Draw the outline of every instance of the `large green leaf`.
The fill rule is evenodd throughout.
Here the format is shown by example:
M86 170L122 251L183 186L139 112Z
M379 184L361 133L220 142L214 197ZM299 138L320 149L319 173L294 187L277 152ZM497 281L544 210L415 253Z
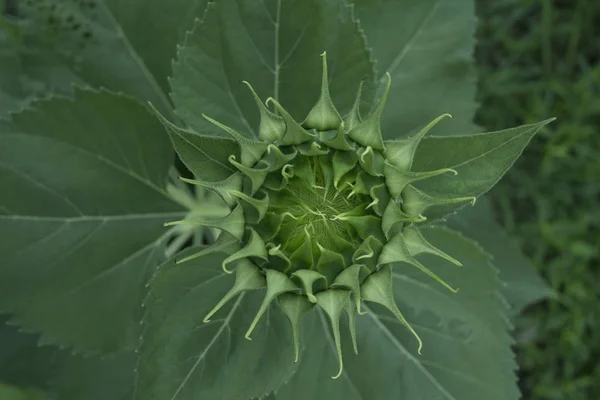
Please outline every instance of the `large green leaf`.
M208 248L193 248L181 253L181 257L206 249L207 255L177 265L174 260L161 266L150 284L150 293L145 305L147 312L144 319L145 325L138 369L137 400L194 400L198 399L245 400L254 397L260 397L277 387L288 378L293 371L294 352L287 321L279 310L268 309L252 336L252 341L245 340L244 335L261 304L264 293L245 293L234 299L224 307L207 323L202 322L204 318L233 284L234 277L224 272L221 264L227 255Z
M302 120L318 98L321 79L321 53L327 51L331 92L334 102L342 114L352 106L360 81L364 78L371 79L373 67L364 43L364 38L353 17L351 10L342 0L297 0L293 1L267 0L259 3L249 0L223 0L210 4L202 22L197 22L194 28L186 37L185 44L179 49L172 82L172 97L179 115L197 132L222 134L202 117L203 113L243 133L256 135L259 119L259 113L252 95L242 81L249 81L263 101L270 96L281 103L297 120Z
M0 44L3 49L0 59L0 75L11 79L7 84L0 77L0 116L20 104L25 104L36 96L44 96L48 93L72 93L72 83L81 85L85 84L128 93L142 100L151 100L160 110L169 112L170 108L167 92L167 78L176 49L176 44L195 17L200 17L206 5L207 0L141 1L96 0L92 1L65 0L58 2L54 0L38 0L34 2L18 2L18 18L6 19L0 25Z
M476 130L472 121L478 105L475 101L476 79L473 56L475 24L474 0L352 0L356 7L356 13L367 36L367 41L377 62L378 77L380 84L378 92L382 93L385 86L385 73L389 72L392 77L392 85L382 123L383 134L388 138L404 136L427 123L442 113L450 113L456 118L448 124L448 133L467 133Z
M229 162L229 157L233 156L239 159L240 155L240 147L238 143L230 138L202 135L180 127L171 122L155 110L157 116L163 124L169 134L174 148L181 160L194 175L199 178L208 181L218 181L226 179L238 170Z
M471 237L483 246L493 257L493 263L500 271L500 278L505 284L501 291L511 306L511 314L519 314L524 307L532 303L553 295L553 292L537 272L532 264L522 253L518 247L507 235L504 230L495 220L490 202L487 197L482 197L474 207L467 207L459 213L450 217L448 221L449 226L460 231L465 235Z
M452 231L442 228L427 228L422 230L428 240L462 262L464 266L459 268L442 259L429 256L421 258L425 265L453 286L461 288L457 294L453 294L421 272L404 264L394 265L393 269L395 297L399 307L423 340L422 355L417 354L417 343L409 331L384 309L366 304L368 314L357 318L358 356L353 355L350 340L345 341L344 372L338 380L324 379L322 375L336 372L335 349L328 325L323 315L312 313L313 319L308 321L303 340L306 348L297 371L288 384L279 389L275 398L283 400L338 400L440 399L451 400L515 400L519 398L514 371L515 367L505 314L506 306L498 291L501 285L487 255L473 242Z
M477 197L491 189L506 172L520 155L531 139L541 128L554 119L550 119L541 122L495 132L491 132L471 135L439 137L427 137L420 142L414 159L413 170L418 171L427 171L445 168L452 168L459 174L444 174L417 182L414 185L431 196L439 198L453 198L471 196ZM425 215L431 218L438 218L460 207L460 204L431 208Z
M169 91L167 79L171 74L172 61L175 57L178 43L182 43L186 30L191 28L195 19L201 18L209 0L103 0L114 19L116 31L122 35L128 46L131 54L140 64L141 68L146 68L160 86L165 94ZM146 69L141 70L146 75Z
M73 346L75 350L110 352L134 347L139 337L139 302L149 273L163 256L162 245L165 239L164 222L182 217L181 209L165 193L166 173L173 157L168 138L159 122L140 104L126 97L109 93L76 90L74 100L58 98L36 104L36 109L14 114L11 119L0 123L0 235L3 239L0 243L0 310L15 313L14 321L30 330L43 331L41 342Z
M52 346L38 346L38 335L19 332L15 327L10 327L5 324L7 317L0 316L0 382L4 382L13 386L34 388L36 393L42 392L47 395L42 399L53 400L130 400L134 385L135 354L131 352L112 357L104 358L74 355L66 350L61 350ZM5 400L1 395L0 399Z

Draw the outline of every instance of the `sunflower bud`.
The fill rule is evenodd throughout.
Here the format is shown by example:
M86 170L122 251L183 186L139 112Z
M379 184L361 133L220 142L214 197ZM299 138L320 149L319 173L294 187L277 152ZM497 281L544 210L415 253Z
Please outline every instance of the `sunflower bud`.
M265 289L264 300L246 334L248 340L264 313L272 303L277 303L291 323L297 361L299 345L299 327L303 316L318 306L329 319L339 359L339 377L343 368L340 334L340 317L348 315L351 337L356 351L355 316L366 312L363 301L376 303L388 309L417 339L420 353L422 342L395 304L392 287L392 267L398 263L405 263L417 268L450 290L456 291L415 258L418 254L427 253L441 257L459 266L459 262L432 245L420 233L417 226L426 219L422 214L425 209L443 204L470 201L475 198L435 199L412 186L413 182L443 174L457 174L453 169L418 172L411 171L414 156L420 141L432 127L448 114L440 116L411 138L384 142L379 126L391 81L388 73L386 90L371 115L363 119L359 110L361 91L360 86L354 107L343 119L329 95L326 55L324 53L321 95L303 122L297 122L276 99L268 98L264 104L246 81L260 111L259 140L250 139L205 115L207 120L223 130L240 144L240 156L230 155L229 162L238 171L222 182L185 181L214 191L231 211L226 217L210 219L189 219L168 223L214 227L221 230L219 240L231 239L238 243L222 263L225 273L236 273L234 286L204 319L206 323L227 302L244 291Z

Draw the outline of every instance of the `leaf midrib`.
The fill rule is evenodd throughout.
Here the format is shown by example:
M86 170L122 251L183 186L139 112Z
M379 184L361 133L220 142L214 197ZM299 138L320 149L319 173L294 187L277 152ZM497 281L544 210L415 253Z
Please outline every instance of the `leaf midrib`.
M530 128L521 132L523 133L518 134L494 147L470 159L464 161L455 165L450 166L450 168L458 168L464 165L486 156L491 153L505 146L515 140L520 138L524 135L528 135L534 130L536 129L537 125L535 125Z
M188 373L184 378L182 382L176 390L170 400L175 400L183 389L201 362L212 347L218 338L229 325L229 323L235 312L239 307L241 303L241 301L244 297L246 293L241 293L238 297L236 301L227 315L223 320L221 326L212 339L207 345L201 354L198 356L196 361ZM222 275L218 275L212 279L222 277Z
M38 135L33 135L26 132L18 132L13 133L3 134L0 138L15 137L20 138L24 136L59 143L67 147L71 147L75 150L88 156L97 159L108 166L121 172L129 176L165 197L176 204L169 194L147 178L141 176L134 171L124 167L109 159L104 156L90 151L63 140L57 139L53 137L49 137Z
M393 345L420 370L425 377L449 400L458 400L448 392L446 390L440 383L423 365L420 361L416 358L398 341L384 324L380 320L375 312L366 305L362 305L366 310L377 326L388 338Z
M165 108L169 113L170 115L174 116L173 110L170 102L163 91L158 84L153 74L149 70L145 63L134 48L115 17L110 8L106 4L104 0L99 1L104 9L119 38L121 39L129 54L140 69L144 77L161 100Z
M425 26L436 12L441 3L441 0L437 0L433 5L431 9L423 19L415 31L412 35L407 41L401 49L398 55L394 59L388 68L388 72L391 74L395 71L408 53L412 48L419 37L423 31ZM385 74L381 74L381 79L384 80L385 78Z

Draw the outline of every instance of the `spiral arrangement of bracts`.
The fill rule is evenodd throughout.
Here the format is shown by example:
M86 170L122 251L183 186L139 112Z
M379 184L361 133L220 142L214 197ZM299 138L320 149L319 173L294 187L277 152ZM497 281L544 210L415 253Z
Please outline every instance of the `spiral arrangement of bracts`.
M231 135L240 144L240 155L230 155L229 162L239 171L219 182L182 179L187 182L215 191L231 211L226 217L205 220L194 216L166 225L194 225L218 228L221 232L214 247L229 243L230 255L222 262L225 273L234 273L228 266L235 265L235 282L231 289L205 318L206 323L228 301L245 291L266 289L264 300L246 334L248 339L264 312L275 300L291 324L297 362L299 345L299 327L302 317L316 305L329 317L339 360L338 378L343 368L340 333L340 317L347 314L353 346L357 352L355 325L356 314L362 314L361 301L378 303L391 311L417 339L420 353L423 343L395 304L393 293L392 264L406 263L419 269L450 290L454 290L414 257L422 253L435 254L459 266L460 262L435 247L423 238L416 225L426 220L422 211L432 206L468 201L475 202L475 198L436 199L417 189L412 182L447 173L457 174L452 168L418 173L410 170L420 141L435 124L449 114L440 116L411 138L388 141L382 139L380 123L391 81L388 73L386 90L373 112L365 120L360 116L361 84L352 111L342 119L329 94L326 56L324 52L321 95L303 122L299 123L272 97L262 102L249 83L245 82L255 99L261 115L258 140L251 139L206 116L205 118ZM197 256L193 255L177 262L184 262Z

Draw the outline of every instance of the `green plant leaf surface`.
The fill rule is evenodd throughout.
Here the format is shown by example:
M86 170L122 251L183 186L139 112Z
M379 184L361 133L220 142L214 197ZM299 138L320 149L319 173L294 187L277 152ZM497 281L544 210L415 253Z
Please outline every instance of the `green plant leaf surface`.
M145 303L144 334L140 354L136 400L194 400L199 399L246 400L253 397L261 397L282 384L294 372L294 348L288 321L281 311L273 307L268 308L252 335L252 341L243 338L261 304L264 291L246 292L234 298L225 305L204 324L203 319L233 285L234 277L224 272L221 265L227 254L209 250L206 255L180 264L170 261L161 266L150 284L150 293ZM185 251L177 258L182 258L207 247L195 247Z
M296 1L266 0L259 3L249 0L224 0L210 4L202 21L198 21L179 50L173 70L174 75L171 81L172 97L179 115L197 132L223 135L201 116L201 112L249 136L258 136L259 113L251 93L242 81L249 82L263 101L272 96L299 122L304 118L318 98L321 81L322 60L318 55L327 50L330 90L334 103L342 114L351 107L361 79L372 79L373 67L366 49L362 32L353 18L352 11L344 2L335 0L314 0Z
M447 222L448 226L461 232L465 235L474 239L486 249L493 257L493 264L499 271L499 277L505 284L501 291L511 306L511 313L516 315L522 311L527 305L551 296L554 293L537 272L534 267L518 247L507 235L502 227L495 220L491 203L487 197L482 197L474 207L467 207L459 213L450 217Z
M193 174L197 177L207 181L214 181L225 180L238 170L229 162L230 155L240 159L240 147L238 143L232 139L221 137L217 137L201 135L189 130L181 128L168 120L152 106L155 112L169 134L174 148L182 161Z
M451 113L455 118L447 123L449 133L469 133L477 130L472 121L477 107L475 100L476 82L473 54L476 20L473 0L352 0L356 8L356 14L367 36L367 43L377 61L377 70L379 82L379 96L383 92L386 82L385 72L389 72L392 77L392 84L382 122L382 131L385 138L403 137L420 128L442 113Z
M124 353L114 357L101 358L94 356L72 355L68 350L61 350L53 346L42 346L38 344L39 336L35 334L19 332L16 327L6 326L7 316L0 316L0 381L14 386L33 389L37 392L43 392L46 396L39 398L46 400L130 400L134 386L134 370L136 358L134 352ZM1 395L0 399L5 400Z
M162 112L169 112L171 106L166 94L168 90L167 79L171 69L171 61L175 54L177 44L195 17L200 17L208 0L139 1L99 0L84 1L66 0L58 2L51 0L37 0L33 2L19 2L17 8L18 16L0 23L0 45L4 50L0 56L0 99L10 100L0 102L0 116L9 111L26 104L36 97L45 96L49 93L72 94L71 84L88 85L126 92L142 100L151 100Z
M35 109L13 114L10 120L0 122L0 235L3 239L0 245L0 311L15 313L12 322L24 326L27 330L42 331L41 343L55 343L86 352L110 352L134 348L139 337L140 297L149 273L164 255L162 245L166 239L163 222L183 217L182 209L165 193L166 174L173 157L168 138L159 122L140 104L126 97L103 91L98 92L75 90L75 99L56 98L37 103Z
M500 131L471 135L440 137L426 137L420 143L415 156L413 167L413 171L429 171L444 168L454 169L458 174L444 174L417 182L413 185L429 195L438 198L453 198L473 196L477 197L491 189L512 165L521 154L533 136L544 126L553 120L549 119L541 122L508 129ZM430 218L438 218L460 207L462 204L448 205L429 209L425 215Z
M452 293L416 269L404 264L393 265L394 288L396 303L423 341L422 355L418 355L416 339L388 311L366 302L363 308L369 314L357 317L358 356L353 354L350 334L346 334L344 344L344 372L338 380L322 379L328 372L336 370L336 356L332 338L323 315L310 313L302 339L305 349L300 358L298 370L288 383L275 392L274 398L284 400L350 399L355 400L421 399L470 400L517 400L519 396L514 370L516 366L510 346L512 342L508 330L509 326L505 317L506 305L498 291L502 286L488 257L477 244L455 232L444 228L424 228L423 233L428 240L465 264L459 268L445 260L431 256L418 257L424 264L452 286L461 288L457 294ZM347 326L342 325L342 332L347 332Z

